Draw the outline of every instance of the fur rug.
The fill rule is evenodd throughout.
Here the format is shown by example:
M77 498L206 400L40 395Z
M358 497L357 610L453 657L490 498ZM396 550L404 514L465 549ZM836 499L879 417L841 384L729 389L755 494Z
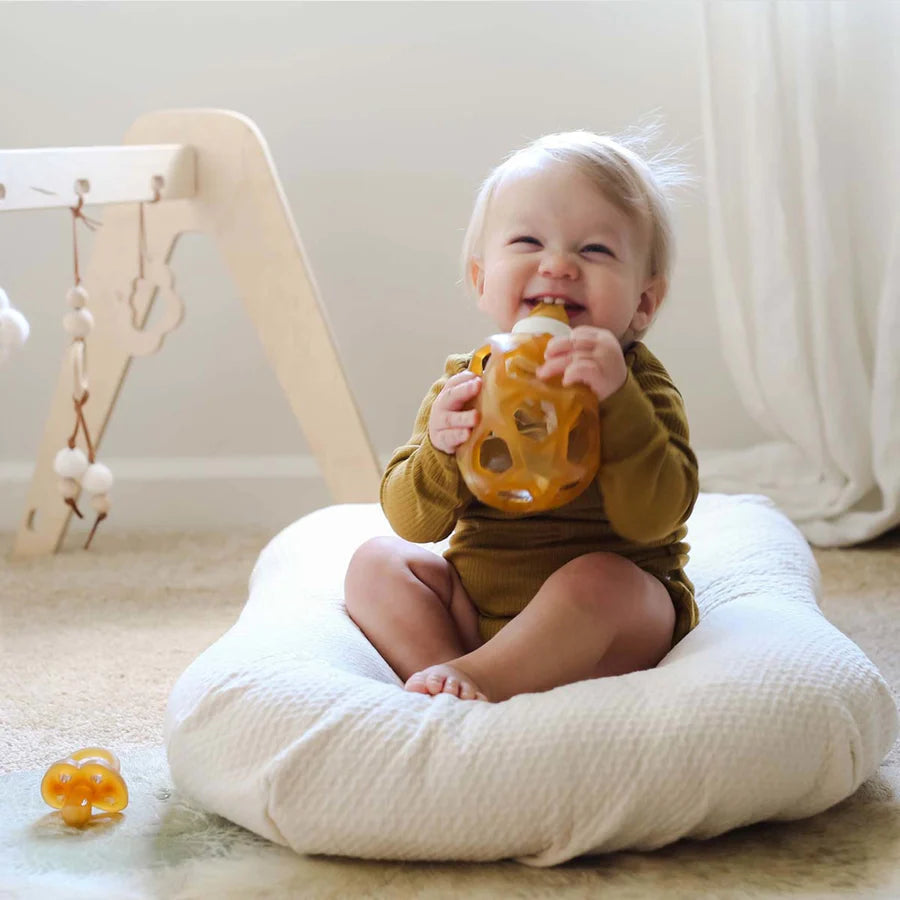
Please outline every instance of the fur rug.
M131 792L129 807L116 817L97 819L83 831L69 829L42 803L38 791L42 770L0 776L0 792L6 801L6 815L0 822L0 896L41 900L135 900L154 897L170 900L244 900L248 898L448 897L485 898L593 897L644 898L660 895L669 898L802 896L820 898L855 896L895 898L900 896L900 770L886 767L849 799L826 813L800 822L751 826L706 842L685 841L652 853L619 853L597 858L584 858L553 869L535 869L510 862L484 865L385 863L333 858L301 857L194 806L172 788L162 748L124 753L121 761Z
M72 549L43 560L7 562L12 535L0 535L0 614L3 662L0 674L0 774L4 816L0 817L0 898L99 900L175 900L387 897L546 898L691 898L836 897L900 898L900 744L896 745L878 774L842 804L805 821L753 825L704 842L684 841L651 853L620 853L577 860L552 869L537 869L510 862L485 865L394 863L297 856L198 808L173 790L162 750L162 712L171 685L187 664L234 621L246 597L247 577L267 535L122 534L110 529L89 554ZM900 533L860 549L815 551L823 574L822 608L826 616L862 647L883 673L897 697L900 684ZM100 820L82 832L65 829L39 796L42 767L80 746L105 743L119 754L132 799L118 819ZM69 648L84 648L77 669Z

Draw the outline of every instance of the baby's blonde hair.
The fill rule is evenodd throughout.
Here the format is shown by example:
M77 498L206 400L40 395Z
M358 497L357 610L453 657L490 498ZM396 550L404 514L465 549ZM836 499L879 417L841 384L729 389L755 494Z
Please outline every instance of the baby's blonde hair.
M547 135L512 153L488 175L479 189L462 247L463 284L472 289L471 263L482 259L485 222L490 204L497 187L505 176L524 166L550 161L571 165L589 177L609 200L641 227L649 230L648 277L660 276L667 287L674 260L674 240L667 189L693 181L686 166L679 161L676 151L669 149L646 159L647 146L655 139L660 128L659 123L650 123L617 137L580 130Z

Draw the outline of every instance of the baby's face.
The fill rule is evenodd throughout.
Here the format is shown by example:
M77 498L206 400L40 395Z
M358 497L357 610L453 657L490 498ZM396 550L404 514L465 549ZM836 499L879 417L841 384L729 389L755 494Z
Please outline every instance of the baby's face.
M629 217L607 199L585 175L570 166L556 163L528 168L505 177L496 189L486 216L482 261L473 265L472 278L479 295L479 308L506 330L529 313L542 297L564 298L571 325L591 325L612 331L621 342L632 331L640 332L649 325L660 299L658 280L646 277L646 239Z

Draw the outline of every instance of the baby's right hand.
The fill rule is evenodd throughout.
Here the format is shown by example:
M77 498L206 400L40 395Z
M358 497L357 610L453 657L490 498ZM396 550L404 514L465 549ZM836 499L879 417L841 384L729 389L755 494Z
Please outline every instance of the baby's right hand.
M464 406L476 397L480 390L482 382L480 377L469 371L464 371L450 377L432 405L429 422L429 439L436 449L452 455L457 448L469 438L472 428L477 424L479 413L474 409L463 410Z

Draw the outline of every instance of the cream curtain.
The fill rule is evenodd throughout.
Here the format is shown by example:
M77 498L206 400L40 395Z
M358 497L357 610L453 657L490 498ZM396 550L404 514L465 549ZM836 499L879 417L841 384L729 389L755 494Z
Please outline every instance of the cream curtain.
M700 5L703 37L703 114L712 272L723 351L743 402L770 439L757 447L705 454L701 459L702 486L707 490L767 493L800 527L811 542L825 546L852 544L876 536L900 521L900 105L900 2L707 2Z

